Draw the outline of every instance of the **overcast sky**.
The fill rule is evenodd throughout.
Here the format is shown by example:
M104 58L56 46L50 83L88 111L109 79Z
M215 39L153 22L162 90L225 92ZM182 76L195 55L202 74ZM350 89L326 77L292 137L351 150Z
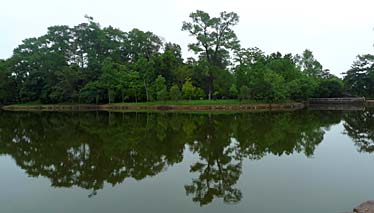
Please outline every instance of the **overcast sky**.
M182 21L187 21L190 13L198 9L208 12L214 17L222 11L232 11L238 13L240 17L240 22L234 29L240 39L242 47L258 47L267 53L279 51L283 53L300 53L307 48L313 51L315 56L322 64L326 68L330 69L332 73L339 74L349 69L357 54L374 53L374 11L374 0L234 0L156 0L62 0L58 1L44 0L0 0L0 58L7 58L11 56L13 50L23 39L42 35L46 33L48 27L54 25L68 25L73 26L85 21L84 15L88 14L103 26L111 25L126 31L136 28L146 31L151 31L168 41L174 42L181 45L185 57L193 55L188 52L187 45L191 40L187 32L181 32Z

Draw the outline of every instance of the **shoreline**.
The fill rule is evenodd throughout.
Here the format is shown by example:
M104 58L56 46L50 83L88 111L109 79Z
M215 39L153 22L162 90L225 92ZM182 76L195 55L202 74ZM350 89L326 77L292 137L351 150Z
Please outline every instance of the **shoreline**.
M374 107L374 100L366 100L366 105L365 103L366 107Z
M297 102L293 102L291 103L263 104L231 104L191 105L186 104L180 105L165 104L165 105L160 104L156 105L118 105L114 104L112 105L107 104L101 105L90 105L86 104L78 105L35 105L26 106L19 105L21 106L14 105L4 106L0 109L7 111L140 111L144 110L161 111L172 111L195 112L212 111L216 112L245 111L276 111L295 110L304 109L306 104Z
M140 103L136 104L132 103L124 104L119 103L98 105L92 104L49 104L45 105L41 104L29 105L10 105L0 106L0 109L6 111L144 111L177 112L232 112L255 111L291 111L303 109L313 106L312 109L318 110L320 108L324 110L362 110L366 108L374 108L374 100L366 100L363 105L359 106L352 104L327 104L311 105L305 102L298 102L276 103L271 104L267 103L236 103L232 104L228 103L195 104L181 103L183 104L167 103Z

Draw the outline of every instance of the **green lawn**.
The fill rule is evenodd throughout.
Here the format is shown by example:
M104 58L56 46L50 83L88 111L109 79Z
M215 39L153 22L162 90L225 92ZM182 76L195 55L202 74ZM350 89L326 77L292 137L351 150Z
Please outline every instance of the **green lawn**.
M145 106L166 105L227 105L248 104L270 104L268 103L263 101L245 100L247 101L231 100L182 100L178 101L158 101L146 102L130 103L124 102L126 103L114 103L109 105L118 106ZM79 105L79 103L69 103L47 104L43 104L39 102L27 102L29 103L14 104L9 106L30 107L44 106L59 105L65 105L69 106L74 105ZM283 102L278 102L281 103L289 103L293 101L285 101ZM83 104L81 105L85 105L87 104Z
M32 107L44 106L59 105L70 105L68 106L75 105L79 105L79 103L73 103L69 102L65 103L51 104L44 104L38 101L34 102L31 102L23 103L8 105L9 106L15 106Z
M249 100L245 101L233 100L182 100L178 101L158 101L148 102L128 103L115 103L110 105L121 106L137 105L141 106L145 105L147 106L160 105L227 105L248 104L267 104L266 102L262 101L257 101ZM287 101L285 102L281 102L284 103L288 103L291 101Z

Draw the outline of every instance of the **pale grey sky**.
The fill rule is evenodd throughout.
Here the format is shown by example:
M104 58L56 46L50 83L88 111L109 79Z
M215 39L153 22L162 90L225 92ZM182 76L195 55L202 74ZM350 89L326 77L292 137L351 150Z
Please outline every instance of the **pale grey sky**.
M339 74L349 69L357 54L374 53L374 11L374 0L232 0L228 1L220 0L160 0L156 1L146 0L62 0L58 1L44 0L0 0L1 9L0 18L0 58L7 58L11 56L13 49L19 45L23 39L42 35L46 33L48 27L54 25L68 25L73 26L85 21L84 15L88 14L103 26L111 25L126 31L136 28L146 31L151 31L169 41L177 43L181 45L185 57L193 55L187 51L187 45L191 40L187 32L181 32L182 21L189 20L188 15L197 9L203 10L215 16L222 11L234 11L240 15L240 23L234 28L240 40L243 47L258 47L267 53L279 51L283 53L300 53L307 48L313 51L316 58L327 68L335 74Z

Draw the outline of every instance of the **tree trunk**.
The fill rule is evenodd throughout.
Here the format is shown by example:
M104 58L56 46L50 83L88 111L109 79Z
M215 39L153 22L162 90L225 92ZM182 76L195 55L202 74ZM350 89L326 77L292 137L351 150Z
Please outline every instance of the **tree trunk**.
M108 100L109 104L111 104L111 100L110 89L107 90L108 94Z
M146 94L147 103L149 101L149 97L148 90L145 80L144 81L143 80Z
M210 75L208 81L208 100L211 100L212 99L213 87L214 86L213 83L213 77L214 76Z

